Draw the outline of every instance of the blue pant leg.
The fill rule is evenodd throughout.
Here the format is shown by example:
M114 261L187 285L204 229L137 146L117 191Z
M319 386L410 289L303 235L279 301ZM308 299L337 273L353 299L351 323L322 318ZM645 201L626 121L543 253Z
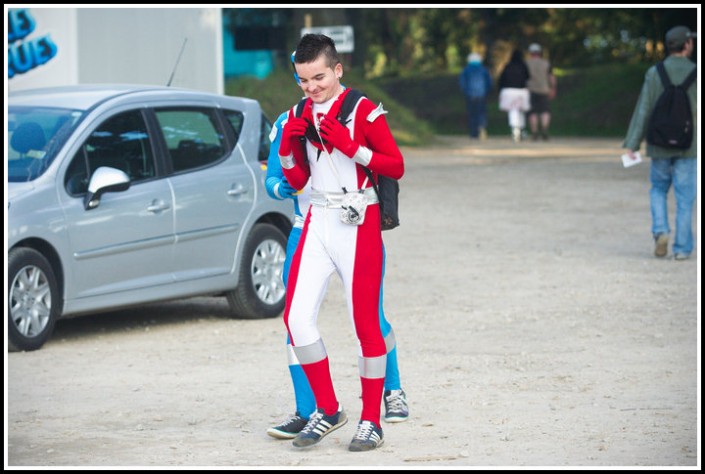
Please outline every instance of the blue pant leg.
M468 120L468 129L470 137L474 138L478 138L480 133L480 128L487 128L487 104L485 98L467 98Z
M289 363L289 369L294 389L294 393L296 405L296 410L301 417L308 418L316 409L315 397L309 383L305 373L299 362L295 358L292 360L293 349L289 346L290 341L287 335L287 350L290 356Z
M693 210L697 192L697 160L693 157L675 159L673 165L673 184L676 204L675 235L673 246L673 253L690 255L693 251L694 243L692 228Z
M292 259L297 247L302 233L302 229L298 227L293 227L290 233L287 241L286 256L283 267L283 272L282 276L284 285L287 285L288 276Z
M670 230L668 219L667 196L672 183L672 160L667 158L651 158L650 177L651 184L650 197L650 203L652 219L652 232L655 237L658 234L668 234Z
M290 345L290 340L288 334L286 340L288 357L289 369L293 385L296 404L296 410L300 416L307 418L316 410L316 404L314 395L307 378ZM295 227L290 233L287 243L286 256L282 276L286 287L292 258L300 239L302 229Z
M486 129L488 121L487 118L487 103L483 98L478 105L478 127Z
M477 100L472 98L466 97L467 121L468 129L468 133L471 138L479 138L479 116L478 118Z
M387 356L385 382L384 386L385 390L396 390L401 388L399 371L397 357L396 343L394 339L394 334L391 325L386 319L383 308L383 286L386 263L386 251L383 245L383 255L382 282L380 286L379 311L380 325L383 337L387 343ZM389 344L393 344L391 348Z

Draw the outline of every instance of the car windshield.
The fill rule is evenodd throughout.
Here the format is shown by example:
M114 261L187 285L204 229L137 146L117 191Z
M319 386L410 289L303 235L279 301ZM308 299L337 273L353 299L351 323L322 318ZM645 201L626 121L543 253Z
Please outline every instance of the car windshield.
M7 122L8 127L7 174L8 182L21 182L32 181L42 174L49 166L82 117L83 112L78 110L57 108L27 107L9 107Z

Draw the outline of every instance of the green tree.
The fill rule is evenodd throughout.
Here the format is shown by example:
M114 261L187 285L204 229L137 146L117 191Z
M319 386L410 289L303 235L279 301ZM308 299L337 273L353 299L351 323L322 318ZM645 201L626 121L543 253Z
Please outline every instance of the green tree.
M349 60L348 66L361 69L367 77L402 77L409 74L455 72L464 66L467 54L473 50L484 54L486 62L495 73L508 58L512 49L518 47L525 50L532 41L542 44L553 64L559 67L580 67L613 62L653 62L666 56L662 38L670 27L681 24L697 30L697 5L683 7L649 8L572 7L568 8L342 8L259 9L255 8L225 9L232 26L258 26L277 23L281 17L286 20L286 46L279 52L283 57L296 47L303 26L330 26L348 24L354 27L355 49Z

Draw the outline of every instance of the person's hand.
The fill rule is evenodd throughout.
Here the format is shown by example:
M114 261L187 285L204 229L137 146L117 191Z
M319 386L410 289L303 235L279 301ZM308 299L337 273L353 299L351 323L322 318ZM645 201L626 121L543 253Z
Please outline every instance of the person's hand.
M332 119L325 117L320 123L320 131L322 138L332 145L348 157L353 157L357 151L360 145L350 138L350 130L339 122L337 119Z
M292 152L292 143L296 140L305 135L308 124L306 120L300 117L289 118L282 131L282 137L279 150L279 156L289 156Z
M638 150L634 150L630 149L626 148L628 149L625 149L625 154L628 155L631 160L638 160L639 156L638 157L639 153Z
M284 199L288 198L292 198L297 191L294 187L290 185L285 177L283 177L280 182L277 189L277 193Z

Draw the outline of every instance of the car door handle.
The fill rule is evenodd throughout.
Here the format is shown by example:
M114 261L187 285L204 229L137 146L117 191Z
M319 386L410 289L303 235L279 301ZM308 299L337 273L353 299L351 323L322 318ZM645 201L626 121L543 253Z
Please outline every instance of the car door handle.
M236 184L229 190L228 191L228 195L231 196L238 196L247 193L247 188L240 184Z
M168 210L170 207L167 203L161 200L154 200L152 204L147 208L148 212L153 213L160 213L160 212Z

